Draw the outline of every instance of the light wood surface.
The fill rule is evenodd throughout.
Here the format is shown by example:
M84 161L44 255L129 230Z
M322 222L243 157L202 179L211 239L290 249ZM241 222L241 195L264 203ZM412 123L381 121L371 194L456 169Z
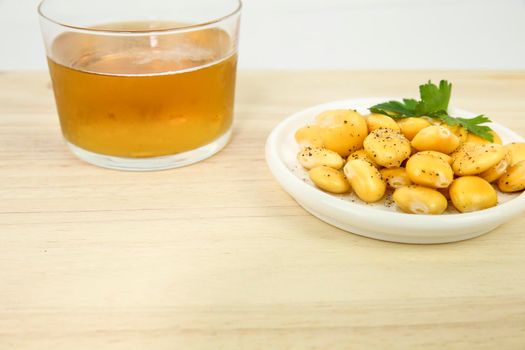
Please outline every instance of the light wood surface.
M236 126L233 140L225 150L207 161L185 168L153 173L129 173L100 169L77 160L66 148L61 139L47 73L0 73L0 349L424 349L525 349L525 217L519 218L480 238L453 244L426 246L394 244L363 238L329 226L305 212L273 180L264 162L263 145L270 130L290 113L314 104L353 97L417 94L417 85L429 79L446 78L454 82L453 104L485 114L525 135L525 72L241 72L238 88Z

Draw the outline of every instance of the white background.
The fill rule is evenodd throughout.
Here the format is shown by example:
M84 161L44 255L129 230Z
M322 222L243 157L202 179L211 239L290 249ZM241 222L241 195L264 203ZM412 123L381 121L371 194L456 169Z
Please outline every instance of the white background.
M245 0L242 21L240 63L240 68L303 69L319 68L324 69L397 69L446 68L461 69L525 69L525 0ZM0 0L0 70L22 70L45 69L45 61L36 12L37 0Z

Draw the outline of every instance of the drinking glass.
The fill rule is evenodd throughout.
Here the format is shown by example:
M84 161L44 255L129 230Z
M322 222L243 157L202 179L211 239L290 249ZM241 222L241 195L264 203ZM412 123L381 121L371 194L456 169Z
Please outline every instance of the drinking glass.
M43 0L38 8L59 119L65 141L74 154L85 161L103 167L127 170L154 170L179 167L210 157L225 146L231 135L233 117L239 25L241 4L239 0Z

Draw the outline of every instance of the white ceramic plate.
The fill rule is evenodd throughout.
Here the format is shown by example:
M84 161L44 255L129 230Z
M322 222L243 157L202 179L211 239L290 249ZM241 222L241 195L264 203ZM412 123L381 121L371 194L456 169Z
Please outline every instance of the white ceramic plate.
M437 216L427 215L414 215L400 212L388 197L380 203L367 204L359 200L354 194L336 195L327 193L315 187L310 181L306 172L297 161L296 156L299 150L294 138L295 131L304 125L313 123L316 116L323 111L333 109L355 109L364 114L368 114L368 107L393 98L368 98L338 101L316 106L292 115L280 123L272 132L268 138L266 146L266 159L272 173L284 189L305 209L323 221L347 231L372 238L395 242L421 244L430 244L451 242L469 239L491 231L525 211L525 193L517 194L505 194L498 192L500 204L495 207L477 212L461 214L450 207L446 214ZM524 142L523 138L509 129L496 123L490 125L501 137L504 144L511 142ZM478 115L450 107L451 115L469 118Z

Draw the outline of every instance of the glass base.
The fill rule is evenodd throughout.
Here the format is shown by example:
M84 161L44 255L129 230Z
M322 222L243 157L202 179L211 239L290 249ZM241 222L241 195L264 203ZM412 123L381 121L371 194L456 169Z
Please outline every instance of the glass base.
M231 137L232 132L231 129L220 137L209 144L193 150L173 155L147 158L129 158L112 156L99 154L87 151L66 141L66 143L73 153L79 158L89 163L100 167L119 170L134 171L152 171L169 169L181 167L195 163L210 157L222 149L227 144Z

